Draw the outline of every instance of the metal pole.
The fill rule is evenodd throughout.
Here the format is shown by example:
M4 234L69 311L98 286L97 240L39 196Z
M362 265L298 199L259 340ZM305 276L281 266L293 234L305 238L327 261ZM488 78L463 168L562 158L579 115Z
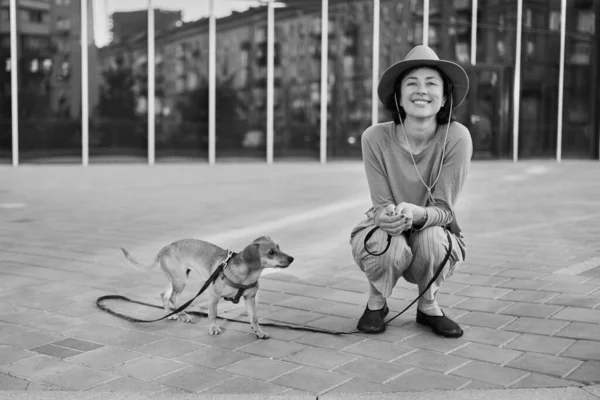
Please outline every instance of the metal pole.
M476 65L477 37L477 20L478 4L478 0L472 0L472 7L471 30L471 53L470 57L472 65Z
M562 139L563 117L564 86L565 48L566 24L566 0L561 0L560 45L559 77L559 81L558 88L559 92L558 97L558 110L557 133L557 145L556 154L557 162L561 162L562 156Z
M152 0L148 0L148 29L147 33L148 43L147 53L148 79L147 85L148 89L147 99L148 103L147 112L148 134L148 165L155 165L155 23L153 5Z
M380 0L373 0L373 34L372 73L372 114L372 125L376 124L378 121L378 110L379 102L377 94L377 84L379 77L379 48L380 44L379 40L380 30Z
M266 141L267 164L273 164L273 149L274 123L273 119L274 115L274 52L274 0L269 0L267 8L267 91L267 104Z
M520 100L520 83L521 75L520 71L521 65L521 47L522 25L522 0L518 0L517 5L516 37L515 71L514 74L513 103L514 110L513 111L513 161L518 162L519 136L519 122Z
M424 45L428 46L428 42L429 22L429 9L430 4L429 0L424 0L423 5L423 31L422 35L423 37L422 41Z
M327 157L327 135L328 101L328 34L329 28L328 7L329 3L328 0L322 0L321 29L321 73L320 116L320 161L322 164L326 163Z
M10 0L9 7L10 5L10 49L11 57L10 61L11 71L11 101L12 123L12 162L13 166L18 166L19 162L19 145L18 102L18 61L17 38L17 7L16 0Z
M88 41L88 9L87 5L88 0L81 0L81 39L80 43L81 47L81 63L82 67L81 84L81 111L82 143L82 165L86 167L89 163L89 90Z
M209 121L208 144L208 157L209 165L214 165L216 157L216 91L216 29L215 6L215 0L210 0L209 5Z

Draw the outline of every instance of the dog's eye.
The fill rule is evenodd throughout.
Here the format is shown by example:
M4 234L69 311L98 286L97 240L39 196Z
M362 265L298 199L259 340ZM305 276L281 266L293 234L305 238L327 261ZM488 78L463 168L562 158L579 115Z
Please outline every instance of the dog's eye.
M269 249L268 255L270 255L271 256L275 254L275 252L272 248L270 251Z

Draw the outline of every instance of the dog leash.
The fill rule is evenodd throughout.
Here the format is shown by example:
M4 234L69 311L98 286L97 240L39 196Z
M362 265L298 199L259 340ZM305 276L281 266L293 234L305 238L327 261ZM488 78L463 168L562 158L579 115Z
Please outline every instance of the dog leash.
M104 301L109 300L123 300L128 302L162 308L153 305L131 300L126 297L118 295L108 295L99 297L96 302L97 306L108 313L131 322L146 323L161 321L184 310L214 282L219 276L227 265L230 259L234 256L233 252L229 251L227 257L218 266L203 285L196 295L174 311L160 318L151 320L146 320L140 319L116 312L110 309L103 304Z
M186 308L201 294L202 294L211 283L218 278L220 272L226 265L230 257L233 253L229 252L227 260L223 261L215 271L204 284L197 295L173 312L161 318L153 320L143 320L115 312L103 303L110 300L119 300L155 308L162 309L162 307L152 304L130 299L124 296L118 295L110 295L102 296L97 299L96 304L100 309L110 314L132 322L157 322L182 311ZM422 297L437 279L451 256L452 248L452 240L447 230L445 230L448 240L448 247L445 256L436 272L424 290L405 308L393 317L384 322L385 326L404 313ZM347 335L349 334L362 333L357 329L350 331L336 331L309 327L302 325L271 323L262 323L261 321L260 326L272 327L316 333L320 333L334 335ZM249 324L249 321L237 319L217 316L218 319L234 322ZM209 316L206 312L192 311L187 314L205 317ZM380 255L387 251L389 244L386 248ZM388 242L392 239L389 237Z

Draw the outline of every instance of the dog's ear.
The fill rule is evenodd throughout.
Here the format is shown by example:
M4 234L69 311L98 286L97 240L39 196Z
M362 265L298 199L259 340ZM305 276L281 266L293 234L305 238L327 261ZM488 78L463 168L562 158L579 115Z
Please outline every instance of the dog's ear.
M256 243L252 243L244 248L242 252L242 259L249 267L260 268L261 266L259 250L260 244Z

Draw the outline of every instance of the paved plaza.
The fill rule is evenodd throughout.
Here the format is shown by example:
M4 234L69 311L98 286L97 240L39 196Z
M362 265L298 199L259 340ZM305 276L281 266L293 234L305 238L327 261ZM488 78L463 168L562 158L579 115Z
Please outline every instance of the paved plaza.
M343 161L322 165L317 162L248 163L143 165L43 165L0 166L0 399L217 398L336 398L455 399L600 399L600 163L596 161L520 161L474 161L457 210L468 245L467 263L443 285L439 299L444 311L462 325L466 334L458 339L442 339L415 322L415 306L392 322L383 335L336 335L264 326L272 338L259 341L248 327L244 304L219 303L223 335L209 336L206 318L194 317L193 325L171 320L147 324L127 322L97 308L97 297L114 294L158 305L165 280L160 270L145 272L131 268L118 248L123 247L138 259L149 263L162 246L183 237L201 238L237 252L257 236L268 235L296 260L287 270L265 271L260 281L258 312L263 323L291 324L320 329L343 331L353 330L364 308L369 287L350 254L349 231L371 205L361 162ZM388 302L393 316L417 296L416 287L401 280ZM159 318L163 310L110 300L110 308L138 318ZM181 298L190 299L204 282L193 278ZM202 295L191 305L191 311L206 311L207 295Z

